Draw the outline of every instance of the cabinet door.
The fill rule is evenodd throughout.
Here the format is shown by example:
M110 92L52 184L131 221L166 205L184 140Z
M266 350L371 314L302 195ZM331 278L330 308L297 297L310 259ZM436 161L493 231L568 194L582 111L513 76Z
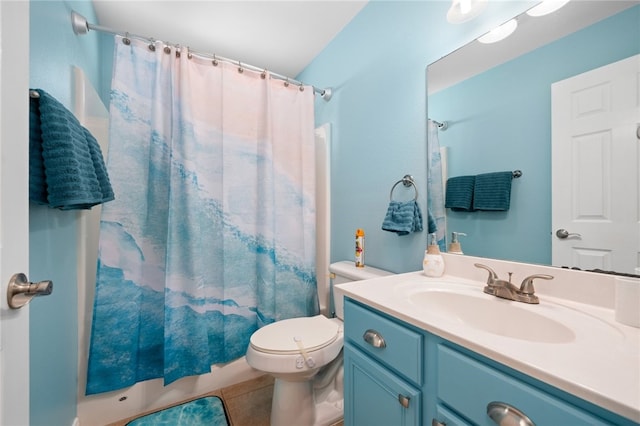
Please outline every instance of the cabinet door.
M421 392L363 354L352 345L346 343L344 353L344 370L345 376L344 387L345 415L344 413L345 426L408 426L420 424L421 410Z
M436 414L432 421L432 426L471 426L471 424L462 419L452 412L446 408L439 404L438 404L436 408Z

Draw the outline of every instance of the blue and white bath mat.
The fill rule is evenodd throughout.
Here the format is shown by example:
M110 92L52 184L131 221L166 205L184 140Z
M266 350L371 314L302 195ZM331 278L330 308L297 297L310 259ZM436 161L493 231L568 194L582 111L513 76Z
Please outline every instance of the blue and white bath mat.
M228 419L222 401L219 397L212 396L198 399L149 414L138 418L128 423L127 426L158 426L163 425L186 426L229 426Z

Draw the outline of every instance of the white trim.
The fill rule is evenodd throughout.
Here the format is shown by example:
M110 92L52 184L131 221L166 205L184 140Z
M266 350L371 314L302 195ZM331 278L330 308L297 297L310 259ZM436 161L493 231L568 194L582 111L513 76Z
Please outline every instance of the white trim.
M329 268L330 260L331 204L330 190L331 186L331 169L330 165L331 151L331 125L327 123L316 128L315 132L316 150L316 270L318 294L321 313L330 317L330 285Z

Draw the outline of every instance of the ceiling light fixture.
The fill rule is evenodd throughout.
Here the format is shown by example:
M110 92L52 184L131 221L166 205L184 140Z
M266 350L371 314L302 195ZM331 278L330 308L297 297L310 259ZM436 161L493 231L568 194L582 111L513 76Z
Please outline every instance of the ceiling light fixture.
M568 3L571 0L543 0L543 1L526 12L529 16L536 17L543 16L552 13L556 11Z
M494 43L502 40L506 38L514 32L518 25L517 19L513 19L503 24L480 37L478 39L479 42L486 44Z
M487 0L452 0L452 4L447 13L447 20L449 23L456 24L466 22L476 17L483 12L487 5Z

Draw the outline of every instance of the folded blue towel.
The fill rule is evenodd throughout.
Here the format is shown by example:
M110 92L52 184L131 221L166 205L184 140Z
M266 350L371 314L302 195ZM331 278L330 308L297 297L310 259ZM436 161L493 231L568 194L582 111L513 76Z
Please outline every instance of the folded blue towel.
M33 202L64 210L73 209L88 209L95 205L113 200L114 196L107 173L100 147L91 133L81 125L73 114L44 90L36 89L40 97L30 99L30 198Z
M473 203L475 179L477 177L470 175L472 176L461 176L449 178L446 185L445 204L445 208L450 208L455 211L473 211Z
M33 202L39 204L47 204L47 193L46 178L44 166L44 160L42 154L42 133L40 123L40 112L38 99L30 97L29 141L29 199Z
M417 232L422 231L423 227L422 220L422 214L418 204L415 200L406 202L395 201L391 200L388 207L382 226L383 230L397 233L399 235L406 235L412 232Z
M473 201L473 208L477 210L496 211L505 211L510 209L510 203L511 187L513 176L513 171L505 171L503 172L496 172L477 175L475 179L475 183Z

